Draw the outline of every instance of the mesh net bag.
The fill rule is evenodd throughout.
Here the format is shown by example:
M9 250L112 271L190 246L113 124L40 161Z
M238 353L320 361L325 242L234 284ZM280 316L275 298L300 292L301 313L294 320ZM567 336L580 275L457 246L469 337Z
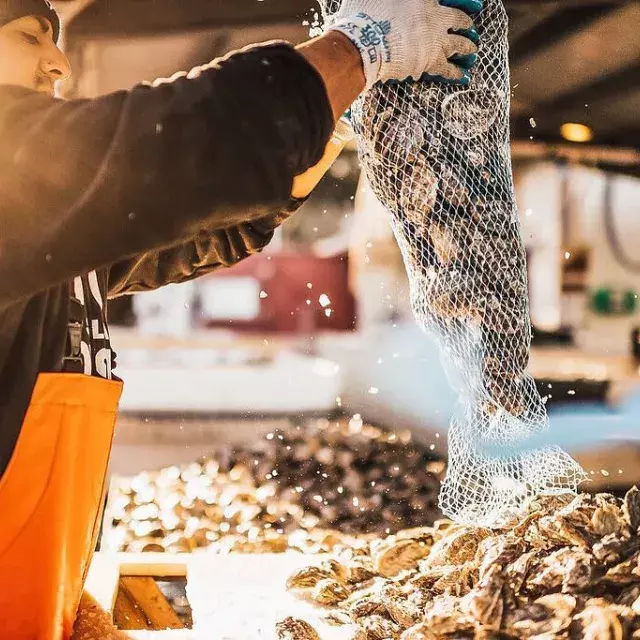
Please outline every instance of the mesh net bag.
M439 498L444 514L461 523L483 526L498 526L532 496L542 493L574 491L585 476L577 463L559 447L550 446L507 456L490 455L489 448L514 446L549 427L545 406L530 375L526 374L531 338L525 253L516 209L509 144L509 108L510 96L506 13L501 0L488 0L475 22L482 42L470 85L465 88L424 82L382 83L363 95L352 108L352 121L358 142L360 161L376 195L391 214L391 223L402 252L409 277L413 312L420 326L438 339L446 372L460 399L449 430L448 472ZM341 0L320 0L325 21L339 8Z

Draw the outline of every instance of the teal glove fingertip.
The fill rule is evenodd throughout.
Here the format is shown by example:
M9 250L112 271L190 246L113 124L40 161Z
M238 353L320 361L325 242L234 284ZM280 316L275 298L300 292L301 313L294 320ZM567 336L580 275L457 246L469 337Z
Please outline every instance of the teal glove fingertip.
M478 54L471 54L467 55L457 55L450 58L450 61L459 66L467 70L471 69L476 63L478 58Z
M475 28L469 28L471 29L456 30L452 33L466 37L470 40L477 45L480 43L480 36L478 32Z
M420 81L429 82L433 82L447 85L460 86L469 86L471 79L471 75L469 70L465 69L462 77L458 79L438 75L424 74L420 79Z
M471 75L469 70L465 70L463 77L459 80L454 82L454 84L456 84L460 86L465 86L465 87L469 85L471 81Z
M459 9L469 14L474 14L478 13L482 10L483 6L482 0L440 0L440 4L447 7Z

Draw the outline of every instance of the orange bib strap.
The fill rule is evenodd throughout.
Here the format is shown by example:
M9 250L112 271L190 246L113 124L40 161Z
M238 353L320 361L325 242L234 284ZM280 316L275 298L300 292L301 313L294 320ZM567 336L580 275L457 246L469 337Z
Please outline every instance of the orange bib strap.
M117 409L123 383L75 374L41 374L38 378L14 453L0 484L0 628L6 636L16 640L60 640L70 637L88 563L93 551L96 520L101 509Z

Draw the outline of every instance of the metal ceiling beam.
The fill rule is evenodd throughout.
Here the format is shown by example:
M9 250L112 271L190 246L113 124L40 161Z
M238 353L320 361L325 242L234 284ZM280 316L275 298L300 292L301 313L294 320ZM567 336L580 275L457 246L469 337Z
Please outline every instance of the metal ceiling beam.
M640 150L640 128L637 125L633 126L620 126L614 131L609 132L605 131L599 138L605 144L615 146L619 146L623 145L629 147L633 147Z
M637 94L640 87L640 59L630 65L612 74L599 79L587 85L568 95L561 95L556 99L537 105L536 111L557 122L566 121L568 115L584 109L584 117L580 120L588 124L593 124L588 120L593 120L596 112L623 101L621 106L629 106L627 117L638 120L637 100L632 104L624 104L629 98L629 94L633 92ZM617 120L622 122L626 119L618 112L614 111L608 115L614 119L605 124L608 130L615 129Z
M509 40L512 45L528 34L540 24L544 22L558 10L557 2L540 4L533 7L526 5L509 5L508 11L509 15Z
M294 21L300 23L304 18L318 8L317 0L271 0L260 2L253 0L125 0L95 0L94 4L86 9L74 22L70 29L74 34L83 36L134 35L153 33L163 33L180 30L218 28L222 27ZM506 6L516 8L519 12L529 7L534 11L548 12L550 7L581 7L587 10L594 5L618 4L623 0L506 0ZM57 0L53 4L64 4L69 0Z
M543 49L537 49L512 65L512 83L519 83L518 94L520 99L531 104L549 103L587 87L607 76L617 73L633 60L640 59L640 42L637 27L640 22L640 3L630 2L618 7ZM531 113L536 118L537 113Z
M583 6L569 5L556 3L542 6L539 10L546 9L546 17L540 20L530 29L519 37L516 32L511 35L510 57L512 66L516 65L524 59L530 58L581 30L587 29L592 24L616 10L617 5L610 3L600 3ZM515 31L518 24L516 20Z
M71 36L98 37L155 34L204 29L286 22L301 22L310 12L311 2L302 2L295 0L270 0L266 2L259 2L244 0L161 0L138 0L131 2L112 0L98 0L74 20L69 29Z

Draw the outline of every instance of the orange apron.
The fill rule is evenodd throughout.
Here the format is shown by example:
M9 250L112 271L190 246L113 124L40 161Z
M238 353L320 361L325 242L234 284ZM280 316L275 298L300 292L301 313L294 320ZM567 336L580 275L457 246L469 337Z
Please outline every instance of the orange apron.
M122 383L73 373L40 374L11 461L0 481L0 637L15 640L65 640L70 638L84 583L97 538L106 488L107 469Z

